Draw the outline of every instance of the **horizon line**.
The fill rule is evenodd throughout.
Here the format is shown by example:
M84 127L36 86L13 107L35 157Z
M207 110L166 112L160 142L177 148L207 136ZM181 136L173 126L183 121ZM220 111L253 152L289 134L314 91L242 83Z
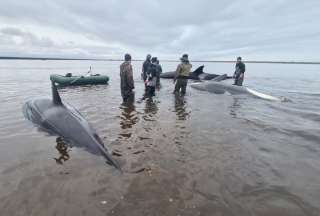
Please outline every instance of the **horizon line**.
M73 61L71 60L78 61L123 61L123 59L112 59L92 58L70 58L50 57L25 57L5 56L0 56L0 60L58 60ZM245 63L272 63L277 64L275 63L282 64L320 64L320 62L312 61L283 61L263 60L246 60ZM202 62L221 63L234 63L237 61L233 60L192 60L192 62ZM161 60L161 62L179 62L179 60ZM134 59L131 61L143 61L145 60L139 59Z

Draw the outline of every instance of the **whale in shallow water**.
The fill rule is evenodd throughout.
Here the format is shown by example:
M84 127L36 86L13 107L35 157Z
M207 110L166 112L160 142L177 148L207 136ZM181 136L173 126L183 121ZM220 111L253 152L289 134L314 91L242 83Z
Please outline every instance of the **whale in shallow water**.
M253 90L244 86L240 86L234 85L228 83L212 81L207 81L209 82L192 83L190 86L195 89L205 91L212 92L210 93L222 94L226 92L228 92L231 94L236 95L241 94L245 94L262 99L266 100L275 101L282 101L282 99L269 95Z
M23 109L24 116L36 126L52 135L56 135L61 137L73 146L80 147L89 152L96 155L102 155L107 161L111 165L120 170L119 165L113 159L104 146L104 144L96 132L92 127L76 109L69 105L63 103L57 90L56 84L52 83L52 99L36 99L28 101L24 104Z
M189 73L188 79L197 80L209 80L216 79L214 78L221 76L217 74L211 74L203 72L203 70L204 66L200 66L194 71ZM166 72L161 74L160 77L162 78L169 79L173 79L175 76L175 71L170 71L172 72ZM228 79L233 78L226 75L223 79Z

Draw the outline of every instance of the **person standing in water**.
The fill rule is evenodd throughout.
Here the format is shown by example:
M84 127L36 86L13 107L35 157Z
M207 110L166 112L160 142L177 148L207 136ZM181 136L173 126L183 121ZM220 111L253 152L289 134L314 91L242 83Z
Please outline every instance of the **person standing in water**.
M242 62L242 58L241 57L237 57L237 60L235 68L234 76L233 76L235 80L234 85L242 86L244 79L245 68L245 64Z
M158 67L156 61L157 63L157 59L156 57L152 57L151 61L151 65L149 67L147 72L146 87L147 85L146 97L150 97L148 98L155 96L155 91L157 79L157 73Z
M156 86L159 91L160 88L160 76L162 72L162 68L160 64L159 65L159 61L158 58L156 62L157 68L157 75Z
M141 77L145 84L145 92L147 88L146 84L147 74L147 73L151 64L151 56L149 53L146 57L146 59L143 64L142 66L142 70Z
M189 74L191 70L192 66L189 61L188 56L188 54L184 54L182 57L181 59L180 57L181 62L177 67L175 77L174 79L175 85L174 93L180 93L180 89L183 96L186 92L186 90Z
M121 94L124 102L128 101L129 98L133 97L134 82L133 77L133 71L131 63L131 55L129 54L125 54L125 60L120 66L120 75L121 83L120 81Z

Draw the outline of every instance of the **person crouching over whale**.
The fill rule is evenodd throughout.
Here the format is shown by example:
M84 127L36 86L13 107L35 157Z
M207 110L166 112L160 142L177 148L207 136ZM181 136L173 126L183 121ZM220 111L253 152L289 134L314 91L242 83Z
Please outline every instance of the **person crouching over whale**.
M157 72L158 68L157 63L157 59L156 57L152 57L151 61L151 65L149 67L147 72L146 85L147 89L146 93L146 97L152 98L151 97L155 96L155 91L157 80Z
M129 99L134 97L133 89L134 89L133 71L131 63L131 55L129 54L125 54L125 60L120 66L120 79L121 79L120 83L121 93L123 100L123 102L127 102Z
M177 67L175 77L174 79L175 85L174 93L179 94L181 89L181 94L185 96L188 79L189 74L191 70L192 66L189 61L188 58L188 54L184 54L182 57L181 59L180 57L181 62Z

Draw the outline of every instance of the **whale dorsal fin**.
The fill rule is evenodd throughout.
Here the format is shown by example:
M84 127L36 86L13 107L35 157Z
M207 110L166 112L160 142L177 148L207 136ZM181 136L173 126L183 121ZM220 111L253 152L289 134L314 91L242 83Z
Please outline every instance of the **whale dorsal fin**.
M197 76L198 76L203 73L205 73L203 71L204 65L203 65L199 67L194 71L192 73L196 75Z
M52 99L54 104L58 105L62 105L62 101L59 94L56 86L54 82L51 82L52 86Z

